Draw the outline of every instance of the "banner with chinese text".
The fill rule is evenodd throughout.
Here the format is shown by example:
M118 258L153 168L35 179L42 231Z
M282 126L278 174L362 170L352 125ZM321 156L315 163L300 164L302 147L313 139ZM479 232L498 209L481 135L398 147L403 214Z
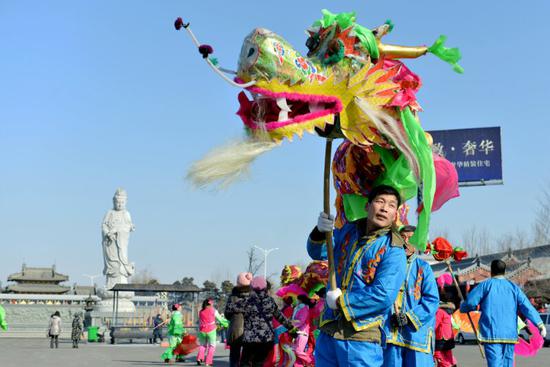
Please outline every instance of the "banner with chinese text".
M460 186L468 186L494 184L503 184L502 171L501 142L501 136L500 127L488 127L486 128L478 128L443 130L429 131L433 138L433 147L435 152L441 155L451 162L455 167L458 173L459 183Z

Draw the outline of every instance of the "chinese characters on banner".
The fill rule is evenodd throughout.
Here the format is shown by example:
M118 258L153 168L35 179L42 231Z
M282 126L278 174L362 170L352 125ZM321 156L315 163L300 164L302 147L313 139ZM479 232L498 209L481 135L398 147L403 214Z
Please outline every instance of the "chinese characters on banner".
M459 183L460 186L468 186L494 184L502 184L502 172L501 139L500 127L489 127L487 128L479 128L427 131L433 136L433 148L436 153L444 157L454 165L458 173Z

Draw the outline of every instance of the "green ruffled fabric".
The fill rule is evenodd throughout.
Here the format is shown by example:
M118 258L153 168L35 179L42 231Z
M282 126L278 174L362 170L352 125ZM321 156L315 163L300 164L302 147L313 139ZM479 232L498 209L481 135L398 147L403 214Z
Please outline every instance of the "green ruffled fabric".
M348 222L353 222L360 219L368 217L367 216L366 206L368 202L368 198L364 196L357 194L343 194L342 196L345 216Z
M385 170L375 182L373 186L386 185L393 187L399 192L403 202L409 200L417 195L418 187L416 179L404 155L400 154L398 158L394 159L393 155L390 151L378 146L374 146L374 150L380 155L380 158L385 168Z
M5 310L0 304L0 328L3 330L7 330L8 327L7 324L5 317Z
M465 71L458 63L461 59L461 54L459 48L449 48L445 47L446 36L441 35L434 43L431 47L428 48L428 52L433 54L442 60L448 63L452 66L454 71L461 74Z
M356 18L356 12L344 12L335 14L326 9L322 9L323 18L319 20L314 22L313 26L320 26L326 28L336 23L338 25L343 29L349 28L350 26L354 25Z
M422 197L424 206L418 217L417 229L410 241L416 247L424 252L428 238L430 217L436 186L436 181L435 170L432 151L429 145L424 131L409 107L400 111L400 117L408 137L410 145L419 162L420 168L420 180L422 184Z
M373 185L373 187L381 185L388 185L395 188L400 194L403 201L406 201L416 196L418 189L416 179L403 154L400 154L397 159L394 158L392 152L379 146L374 146L375 151L379 154L381 161L385 168L384 172L380 176ZM368 201L367 197L357 194L343 194L343 203L346 219L351 222L367 217L367 213L366 208Z
M323 18L313 23L313 27L320 27L325 28L337 24L342 29L346 29L353 26L353 29L361 43L368 51L372 58L379 58L379 53L376 38L370 29L367 28L355 23L356 19L356 12L346 12L335 14L326 9L322 9Z

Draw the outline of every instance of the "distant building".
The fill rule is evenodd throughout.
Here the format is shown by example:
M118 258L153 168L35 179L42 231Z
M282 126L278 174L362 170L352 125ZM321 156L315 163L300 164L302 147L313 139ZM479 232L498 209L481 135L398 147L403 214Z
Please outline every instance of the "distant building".
M75 282L72 289L71 294L78 295L86 295L93 296L97 295L97 289L95 285L93 286L85 286L77 285Z
M472 285L480 282L490 277L490 266L492 261L499 259L504 261L507 265L505 277L522 287L529 281L550 279L550 245L545 245L515 250L509 249L508 251L480 256L476 256L465 259L459 262L450 261L453 269L460 283L466 283ZM447 267L445 263L440 262L431 265L436 277L447 271Z
M7 286L6 291L8 293L27 294L67 294L71 289L70 287L61 285L59 284L66 281L70 278L63 274L57 273L54 264L51 268L31 267L27 267L25 263L22 266L21 272L9 275L8 282L14 282L17 284L11 284Z

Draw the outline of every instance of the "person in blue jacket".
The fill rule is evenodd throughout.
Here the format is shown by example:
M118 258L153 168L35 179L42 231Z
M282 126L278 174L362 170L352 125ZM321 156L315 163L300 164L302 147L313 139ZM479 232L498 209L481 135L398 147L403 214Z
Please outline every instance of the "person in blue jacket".
M540 329L541 335L546 337L546 329L540 316L519 287L510 281L504 278L506 263L501 260L494 260L491 264L491 278L482 282L472 290L460 307L460 312L470 312L480 306L481 315L479 321L479 339L484 345L488 367L512 367L514 363L514 346L517 342L518 338L517 323L518 311Z
M338 289L327 291L325 307L320 320L320 331L315 350L315 367L331 367L382 366L383 360L382 339L384 322L397 296L399 289L405 278L406 260L403 241L393 226L401 200L399 193L393 187L382 185L372 189L368 196L367 218L346 224L342 228L334 230L334 253L336 278ZM319 218L318 223L311 233L307 245L309 255L316 260L326 260L325 233L331 231L333 226L333 218L322 213Z
M433 366L433 343L436 313L439 306L439 297L436 280L429 264L418 257L416 248L409 241L417 227L407 225L400 229L400 234L405 243L405 251L407 258L406 276L392 309L388 320L385 324L386 340L387 345L384 351L384 366L390 367L413 366Z

